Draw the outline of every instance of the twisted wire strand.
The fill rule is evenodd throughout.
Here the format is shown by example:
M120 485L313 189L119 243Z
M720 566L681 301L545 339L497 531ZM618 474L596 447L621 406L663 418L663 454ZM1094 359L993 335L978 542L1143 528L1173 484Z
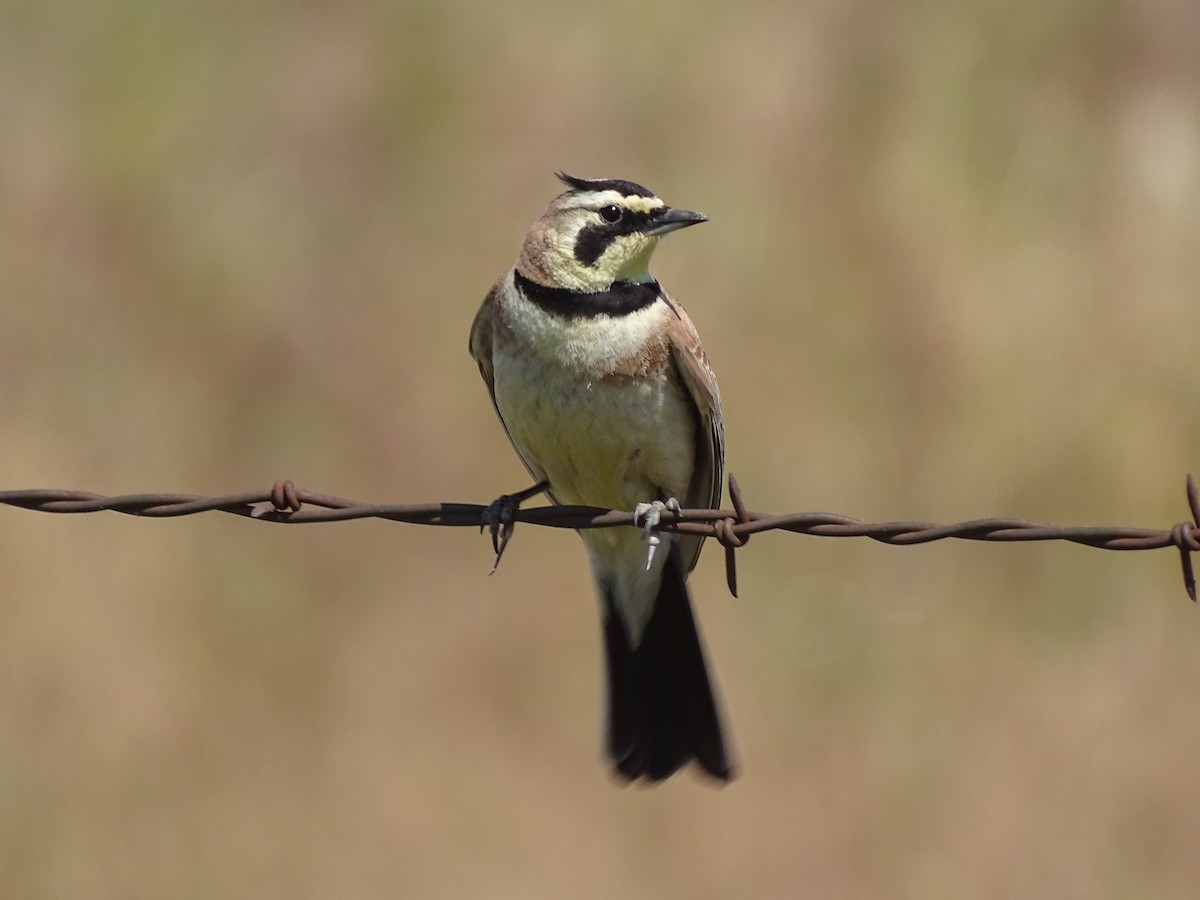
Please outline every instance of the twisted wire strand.
M50 513L71 514L107 511L147 518L171 518L217 511L278 524L301 524L374 518L411 524L490 529L498 563L517 523L557 528L584 529L639 525L632 512L571 505L520 508L520 504L542 490L543 484L485 505L468 503L374 504L298 489L287 480L275 483L270 489L216 497L186 494L153 493L111 496L81 491L46 489L0 491L0 505ZM677 512L663 511L655 530L713 537L725 547L727 578L731 592L737 594L735 552L754 534L771 530L828 537L863 537L901 547L949 539L996 542L1065 541L1105 550L1132 551L1177 547L1186 589L1191 600L1197 601L1191 554L1200 550L1200 499L1192 475L1187 476L1187 498L1192 520L1163 529L1116 526L1059 526L1014 518L987 518L948 524L913 521L868 522L849 516L819 512L799 512L776 515L747 510L735 477L728 478L733 510L687 509Z

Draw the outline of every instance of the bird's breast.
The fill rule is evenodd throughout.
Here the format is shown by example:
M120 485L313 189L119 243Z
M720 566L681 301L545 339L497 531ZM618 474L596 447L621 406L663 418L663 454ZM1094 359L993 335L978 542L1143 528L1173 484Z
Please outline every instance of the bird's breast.
M695 418L690 399L676 375L666 340L655 337L662 331L655 317L671 311L662 303L625 316L566 321L542 314L532 323L522 320L522 309L512 310L500 326L508 333L496 342L493 354L496 404L517 450L531 467L545 474L559 502L625 509L661 495L684 497L692 476L695 448Z

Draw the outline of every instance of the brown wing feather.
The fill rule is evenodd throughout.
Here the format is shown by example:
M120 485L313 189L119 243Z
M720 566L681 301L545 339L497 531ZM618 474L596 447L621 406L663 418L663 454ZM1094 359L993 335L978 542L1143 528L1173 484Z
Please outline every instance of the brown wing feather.
M492 404L510 442L525 467L536 483L545 480L545 474L538 469L525 457L512 439L511 434L496 403L494 379L493 345L496 309L505 281L503 277L489 291L476 314L471 327L469 342L469 352L476 362L487 387ZM558 501L546 490L546 495L554 502Z
M724 434L719 392L716 379L701 345L699 335L687 314L678 302L664 292L663 297L677 315L670 328L670 345L675 366L695 405L700 433L697 440L697 457L692 480L684 506L719 508L723 492ZM703 543L703 538L681 538L689 571L695 566Z
M487 387L492 401L495 407L494 373L492 347L496 299L501 288L501 282L497 282L486 295L472 323L469 340L469 352L477 364Z

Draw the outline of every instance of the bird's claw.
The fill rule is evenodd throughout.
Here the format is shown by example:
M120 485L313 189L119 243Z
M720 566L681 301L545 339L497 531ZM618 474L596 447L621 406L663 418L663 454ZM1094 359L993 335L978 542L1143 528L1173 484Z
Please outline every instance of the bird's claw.
M669 511L677 516L683 512L678 500L673 497L665 501L656 500L637 504L633 512L635 527L642 519L643 536L648 546L646 570L651 568L657 547L661 544L661 539L654 529L659 525L663 511Z
M513 494L503 495L492 502L483 511L480 518L480 534L485 528L489 530L496 558L489 575L494 574L515 528L516 514L523 502L548 488L548 483L543 480L527 489Z
M519 495L503 495L490 503L481 515L480 530L481 535L486 527L489 531L495 556L495 560L489 575L494 574L515 528L515 514L519 508L520 500Z

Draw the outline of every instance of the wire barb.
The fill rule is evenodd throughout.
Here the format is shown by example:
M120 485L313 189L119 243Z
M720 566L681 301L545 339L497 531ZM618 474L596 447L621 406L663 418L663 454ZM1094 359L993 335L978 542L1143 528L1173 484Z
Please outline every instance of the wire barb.
M300 512L301 504L293 480L287 479L281 481L277 481L273 486L271 494L271 501L274 508L277 512Z
M1200 551L1200 540L1196 538L1197 523L1200 523L1200 499L1193 476L1190 472L1187 477L1186 489L1189 506L1193 521L1177 523L1171 530L1172 541L1179 550L1185 588L1193 603L1197 602L1197 593L1191 553Z
M726 583L730 594L736 599L738 595L736 560L735 551L749 542L751 536L747 532L744 537L738 534L736 525L750 523L750 516L744 503L739 484L731 472L728 478L729 493L735 509L736 518L727 517L714 523L715 537L725 550Z
M51 513L90 513L105 511L146 518L171 518L207 512L220 512L278 524L304 524L372 518L422 525L491 528L497 566L518 522L577 530L635 525L632 512L556 504L521 510L520 503L547 489L545 482L485 505L446 502L410 505L372 504L301 490L285 479L268 490L217 497L181 494L142 494L111 497L83 491L44 489L0 491L0 505ZM1123 527L1064 527L1012 518L979 519L949 525L915 521L869 523L849 516L816 512L770 515L746 510L737 481L731 476L728 483L735 510L692 509L665 513L658 528L678 533L715 538L725 547L727 584L737 597L735 553L756 532L775 530L828 537L866 537L890 545L907 546L952 538L989 542L1065 541L1105 550L1135 551L1174 547L1179 551L1186 591L1194 602L1197 594L1191 554L1200 551L1200 495L1191 474L1187 480L1187 497L1192 520L1166 529ZM507 499L514 501L511 514L496 511L496 504Z

